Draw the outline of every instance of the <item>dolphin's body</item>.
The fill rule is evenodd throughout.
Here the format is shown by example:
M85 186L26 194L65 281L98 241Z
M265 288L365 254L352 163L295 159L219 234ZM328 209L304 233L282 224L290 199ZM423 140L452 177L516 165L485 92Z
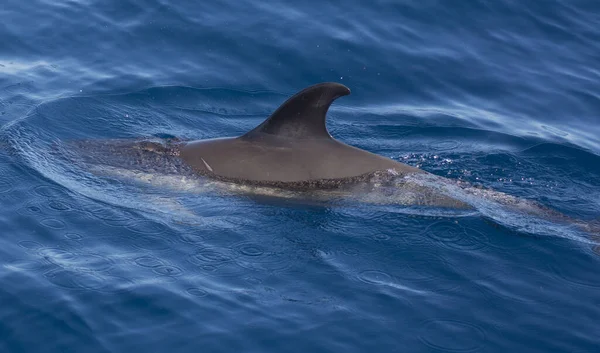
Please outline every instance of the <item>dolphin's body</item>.
M182 185L195 179L215 181L194 184L204 189L286 197L350 198L368 202L414 206L432 206L438 208L464 210L476 210L492 218L502 215L503 222L528 229L527 222L517 215L529 215L564 224L573 224L588 233L598 234L598 227L571 218L537 203L492 190L473 187L467 183L437 176L427 172L337 141L328 132L326 126L326 113L334 100L351 92L348 88L338 83L322 83L304 89L290 98L260 125L241 136L193 141L182 141L175 137L134 140L117 140L73 141L66 150L69 155L91 167L95 172L137 179L141 181L190 189ZM550 233L556 233L552 224L547 227Z
M343 143L334 139L326 129L326 113L334 100L351 92L347 87L338 83L321 83L309 87L297 93L286 101L260 125L241 136L193 141L182 141L175 137L134 140L96 140L72 141L66 151L98 173L157 182L164 186L166 179L158 176L172 175L175 180L181 176L198 176L222 182L218 188L257 194L306 196L324 198L346 198L364 200L371 202L431 206L462 209L473 209L467 203L420 182L404 178L415 175L434 176L425 171ZM377 186L376 198L367 195L373 191L373 186ZM205 189L211 183L203 183L201 188ZM298 195L295 191L308 192Z
M196 141L184 143L180 148L180 157L199 174L232 181L294 189L329 188L357 181L379 171L392 171L396 174L423 173L424 171L366 151L345 144L334 139L328 132L326 126L326 113L334 100L351 92L346 86L336 83L322 83L307 88L294 95L281 105L272 115L256 128L239 137Z
M349 94L351 90L342 84L327 82L311 86L297 93L286 101L262 123L252 130L238 137L219 138L193 141L182 141L177 138L154 138L138 140L118 140L74 141L69 145L85 152L78 155L97 172L128 177L133 176L146 181L165 180L155 175L188 176L200 176L222 182L222 188L261 194L278 195L290 195L289 191L309 191L310 196L355 198L356 194L374 193L376 197L357 197L371 202L463 209L474 209L474 198L492 199L498 203L538 214L547 212L546 208L535 206L530 202L491 190L484 191L459 182L437 176L425 171L343 143L334 139L326 129L326 113L335 99Z

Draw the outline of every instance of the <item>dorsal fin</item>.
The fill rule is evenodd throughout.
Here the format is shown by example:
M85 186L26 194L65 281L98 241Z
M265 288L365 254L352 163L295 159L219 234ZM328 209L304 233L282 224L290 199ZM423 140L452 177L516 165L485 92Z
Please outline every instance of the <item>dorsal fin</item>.
M338 83L327 82L311 86L297 93L286 101L268 118L261 124L243 136L245 138L251 138L256 137L261 134L266 134L296 138L331 138L326 127L326 114L330 106L334 100L342 96L348 95L351 91L345 86Z

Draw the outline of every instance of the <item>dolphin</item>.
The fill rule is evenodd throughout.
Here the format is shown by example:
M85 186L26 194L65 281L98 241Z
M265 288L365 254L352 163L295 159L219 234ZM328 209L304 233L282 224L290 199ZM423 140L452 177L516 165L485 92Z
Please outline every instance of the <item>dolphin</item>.
M305 88L288 99L263 122L255 128L241 136L194 141L183 143L179 148L179 157L198 174L222 180L291 189L312 189L333 188L367 179L376 172L387 171L397 175L404 175L416 173L425 173L425 171L343 143L333 138L327 130L326 117L329 107L337 98L350 94L350 89L341 83L325 82Z
M344 143L333 138L327 130L326 115L333 101L350 93L350 89L340 83L324 82L305 88L288 99L258 126L240 136L187 141L169 135L130 140L85 140L73 141L61 149L70 162L82 162L96 173L135 179L144 183L152 183L189 189L186 183L192 181L191 188L247 194L292 198L347 199L370 203L428 207L471 211L475 211L506 225L527 230L531 222L527 215L552 223L536 223L537 231L552 234L568 232L562 228L556 228L556 222L567 226L574 225L597 241L600 228L599 222L588 222L572 218L534 201L520 198L490 189L475 186L463 181L445 178ZM198 184L192 177L202 179Z
M465 182L451 180L341 142L331 136L326 125L326 115L334 100L350 94L350 89L341 83L325 82L307 87L290 97L259 125L240 136L184 141L174 136L128 140L80 140L71 142L64 153L72 156L74 151L84 151L79 156L85 164L93 166L95 172L158 182L156 175L199 176L225 183L220 185L235 192L247 190L250 194L291 195L282 191L311 191L310 196L320 195L327 199L331 197L353 198L357 194L375 194L374 198L367 196L358 199L382 203L464 209L477 209L473 205L481 199L486 199L534 214L548 214L548 208L499 192L474 187Z
M213 185L204 181L199 189L208 189L212 186L220 191L260 195L320 198L327 200L334 198L353 199L370 202L462 209L474 209L468 203L423 183L427 180L409 180L409 176L434 176L428 172L341 142L331 136L326 125L326 115L333 101L340 97L350 94L350 89L343 84L332 82L324 82L307 87L289 98L258 126L240 136L185 141L173 136L162 136L138 139L96 140L72 140L62 151L74 165L82 162L95 173L158 183L164 185L170 183L163 176L170 175L175 179L192 176L216 181ZM174 181L173 186L182 186L182 182Z

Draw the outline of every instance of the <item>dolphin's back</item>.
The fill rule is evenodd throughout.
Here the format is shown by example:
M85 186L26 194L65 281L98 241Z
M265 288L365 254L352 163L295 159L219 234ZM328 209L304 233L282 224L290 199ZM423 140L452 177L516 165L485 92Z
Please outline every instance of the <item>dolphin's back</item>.
M342 143L333 139L291 140L266 135L261 139L229 138L197 141L184 145L179 156L201 174L220 176L226 179L285 183L324 180L339 180L358 177L378 171L393 169L398 173L419 172L420 170Z

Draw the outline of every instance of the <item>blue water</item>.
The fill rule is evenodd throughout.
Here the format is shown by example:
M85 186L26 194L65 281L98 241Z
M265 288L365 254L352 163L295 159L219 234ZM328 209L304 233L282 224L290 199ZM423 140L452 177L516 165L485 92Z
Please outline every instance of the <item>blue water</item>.
M0 352L356 352L600 352L600 255L598 238L564 225L543 223L531 216L513 217L493 213L457 216L412 212L395 205L360 204L328 205L186 191L185 179L150 183L112 178L75 168L55 149L70 140L174 136L193 139L238 135L257 125L292 93L317 82L334 81L347 85L353 93L336 101L329 114L328 129L339 140L452 179L464 180L543 204L572 218L593 224L600 216L600 5L592 0L352 1L260 1L68 0L4 0L0 12Z

